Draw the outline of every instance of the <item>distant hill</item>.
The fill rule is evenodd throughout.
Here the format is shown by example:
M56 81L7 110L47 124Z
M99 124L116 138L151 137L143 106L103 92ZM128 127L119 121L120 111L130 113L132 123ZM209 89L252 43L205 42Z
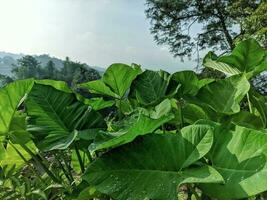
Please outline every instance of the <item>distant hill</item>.
M9 75L11 75L11 71L13 67L13 65L17 63L17 59L19 59L26 55L22 54L13 54L15 53L1 52L0 50L0 74ZM63 66L63 60L60 59L55 57L51 57L51 56L47 54L42 54L44 55L33 55L41 64L41 66L45 66L46 65L48 61L52 60L57 68L62 68ZM104 73L105 69L97 66L90 66L86 64L87 66L96 70L102 75Z

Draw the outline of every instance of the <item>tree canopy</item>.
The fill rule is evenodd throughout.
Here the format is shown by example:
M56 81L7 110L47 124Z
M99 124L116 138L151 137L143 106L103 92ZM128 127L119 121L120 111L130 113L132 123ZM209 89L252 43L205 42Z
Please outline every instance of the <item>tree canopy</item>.
M207 48L212 48L226 51L231 50L235 47L236 42L252 36L258 39L262 44L266 46L267 22L267 4L266 0L146 0L146 14L151 23L151 32L154 36L155 41L159 44L168 45L171 53L176 57L191 56L195 49L200 50ZM202 30L197 33L194 32L195 28Z
M64 81L71 85L89 81L99 79L101 78L100 74L94 69L89 67L85 64L78 62L71 61L67 56L63 63L63 67L55 65L57 64L51 60L48 61L46 65L42 66L42 65L34 56L27 55L17 60L17 64L13 65L12 76L4 75L0 74L0 87L5 85L15 80L31 78L40 79L52 79Z

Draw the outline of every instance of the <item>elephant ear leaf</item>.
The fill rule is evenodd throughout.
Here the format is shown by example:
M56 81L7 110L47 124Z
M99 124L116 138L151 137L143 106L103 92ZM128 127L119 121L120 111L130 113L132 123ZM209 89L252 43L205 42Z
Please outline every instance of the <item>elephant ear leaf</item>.
M223 62L219 62L218 59L217 55L216 55L212 52L208 52L208 54L204 57L203 61L203 65L204 67L219 71L225 74L229 75L233 75L240 74L241 72L238 68L231 66Z
M171 76L167 72L163 71L156 71L146 70L136 78L131 87L131 96L137 99L137 100L140 104L144 106L151 105L155 105L162 101L167 95L167 91Z
M215 130L214 144L208 155L213 167L222 175L225 181L225 184L201 184L201 188L203 192L215 198L224 200L233 199L241 199L249 197L265 191L267 190L267 164L266 160L267 150L267 137L266 132L259 131L238 126L236 126L234 130L228 130L225 126L216 125L217 127Z
M182 134L162 134L164 135L151 134L137 138L134 142L121 146L110 151L99 158L90 165L86 173L84 174L83 179L96 188L97 191L109 195L115 199L122 200L127 199L131 200L148 199L177 200L177 187L183 183L222 183L223 180L220 174L210 166L201 166L190 168L184 168L191 165L204 156L211 149L213 138L213 130L210 126L204 125L195 125L183 129Z
M190 95L195 96L199 90L201 88L207 84L212 82L215 80L211 79L198 79L197 75L195 72L191 71L182 71L172 74L172 75L171 79L180 84L181 84L181 86L179 90L180 91L179 94L184 95Z
M77 135L77 131L85 129L105 127L105 123L101 115L97 112L93 110L88 106L77 100L75 94L71 93L67 93L62 91L57 90L53 87L47 85L35 84L32 89L27 99L26 103L28 114L30 117L30 124L28 130L30 130L34 136L34 140L39 148L46 151L56 149L64 149L68 147L74 140Z
M137 118L133 120L130 124L121 130L120 130L116 132L105 132L104 136L105 136L103 141L102 137L101 139L96 138L95 142L93 143L89 146L89 150L92 152L103 149L112 148L128 143L133 141L137 136L144 135L151 133L154 131L163 124L169 121L173 118L173 114L165 115L164 115L157 119L153 119L142 114L139 114ZM103 136L102 134L101 137Z
M19 80L9 84L3 88L0 89L0 97L1 101L0 108L0 134L4 134L8 132L10 124L15 113L26 94L29 93L33 85L34 81L33 79L29 79L25 80Z
M15 114L23 99L28 94L32 87L34 83L34 79L28 79L24 80L19 80L9 84L4 87L0 89L0 102L1 100L0 107L0 159L4 159L6 152L3 145L3 141L5 136L9 133L11 124Z
M134 65L133 67L123 64L119 63L115 63L108 67L108 68L105 72L101 80L99 80L91 81L86 83L80 84L80 87L87 89L91 92L94 93L99 94L106 95L111 97L120 99L123 98L129 89L133 81L142 71L140 67L141 66Z
M132 67L129 66L124 64L116 63L117 64L112 64L106 71L103 76L103 82L107 85L117 94L121 97L123 97L128 89L129 89L134 79L142 72L140 67L136 66Z
M236 75L228 78L216 81L209 84L205 86L201 89L197 95L197 97L200 101L200 102L204 103L208 105L214 110L220 113L228 114L232 114L237 113L240 111L240 107L239 103L244 97L246 95L250 88L250 84L249 83L244 75Z
M267 98L258 93L254 91L251 91L250 94L252 106L256 108L260 115L261 120L264 127L267 127Z
M101 80L93 80L95 81L86 82L88 83L83 83L79 85L82 88L87 89L92 93L100 94L116 98L118 98L120 97L109 88L111 87L109 87Z
M211 53L210 53L206 56L204 60L203 65L210 68L215 69L227 74L232 75L243 73L246 73L248 78L254 76L267 69L267 55L266 50L264 50L256 40L252 39L248 39L239 43L234 49L230 55L221 56L217 58L213 56L211 58Z

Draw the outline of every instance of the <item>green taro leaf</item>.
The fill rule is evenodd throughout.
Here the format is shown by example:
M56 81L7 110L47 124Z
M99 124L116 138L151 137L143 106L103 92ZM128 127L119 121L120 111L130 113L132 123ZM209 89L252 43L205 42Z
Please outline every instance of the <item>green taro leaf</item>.
M158 119L165 115L171 114L170 113L172 107L171 102L169 99L166 99L161 102L161 103L156 106L155 107L151 112L150 110L149 116L154 119Z
M120 111L121 112L126 115L128 115L132 113L134 111L132 106L129 100L127 99L118 99L120 100L115 100L116 102L117 109L118 107Z
M72 91L69 87L66 82L62 81L54 80L46 79L42 79L44 80L35 80L35 84L36 83L44 85L47 85L52 87L58 90L68 93L72 93Z
M9 127L13 117L19 106L26 94L30 91L32 87L34 82L33 79L29 79L25 80L21 80L11 83L4 87L0 89L0 134L5 134L9 131Z
M88 188L83 189L80 193L77 199L78 200L87 200L92 199L96 197L100 196L97 192L95 188L91 187L86 187Z
M146 70L136 78L131 87L131 95L136 98L138 102L142 105L154 105L158 103L163 100L166 96L167 94L167 90L171 76L166 72L161 70L162 71L156 71Z
M26 116L27 118L26 114L21 112L17 111L14 115L10 125L10 128L8 134L9 139L11 140L13 144L25 144L31 141L31 136L29 132L27 131Z
M171 114L172 107L173 105L172 101L176 101L173 99L166 99L159 103L158 105L147 108L139 107L137 108L139 112L147 116L148 116L153 119L158 119L163 116L169 114Z
M26 160L30 160L32 158L30 154L27 152L25 150L21 145L17 144L13 144L13 146L9 144L8 144L5 150L5 157L1 158L3 159L0 158L0 165L3 166L7 165L8 167L12 167L14 164L17 170L25 165L25 161L23 160L19 154L21 154ZM26 146L33 152L36 152L36 147L32 141L30 141L24 144Z
M6 155L6 150L3 143L4 137L0 137L0 163L1 161L1 160L5 159Z
M115 98L119 98L119 96L115 93L101 80L95 80L93 81L92 81L80 84L79 86L82 88L88 89L91 93L93 93L105 95L110 96Z
M188 103L182 108L182 112L184 120L184 121L190 124L192 124L198 120L201 119L209 119L209 117L201 107L197 105L189 103Z
M204 57L203 62L203 66L206 67L222 72L225 74L230 75L234 75L242 73L240 71L240 70L225 63L217 61L218 57L212 52L208 52L208 54Z
M209 84L203 87L199 92L196 97L202 102L200 103L204 103L208 105L216 111L220 113L228 114L232 114L236 113L240 111L240 107L239 104L241 100L242 100L249 90L250 86L250 85L245 76L241 75L236 75L228 78L216 81Z
M221 174L225 181L225 184L202 184L201 189L207 194L217 199L226 199L224 200L246 198L260 193L267 190L267 164L266 160L267 150L267 136L266 132L249 129L244 127L236 126L234 130L230 130L223 126L216 125L214 141L214 144L208 155L213 167Z
M173 115L171 114L163 116L157 119L153 119L146 116L142 114L139 114L138 118L134 120L127 126L121 130L114 132L105 132L104 137L105 135L104 140L102 137L98 142L97 137L95 142L90 145L89 150L92 152L103 149L112 148L128 143L134 140L137 136L151 133L163 124L169 121L173 118ZM103 135L100 136L103 137Z
M101 80L97 80L88 82L86 83L80 84L80 87L87 89L91 92L93 93L106 95L111 97L120 99L124 97L129 89L133 81L137 76L138 74L142 73L141 68L137 66L131 67L127 65L119 63L115 63L110 66L105 72Z
M265 70L267 70L267 61L266 56L267 56L266 52L255 39L249 39L239 43L235 48L230 55L223 56L219 57L216 61L212 59L208 58L204 59L204 65L205 67L209 67L231 75L242 73L247 73L249 78L254 75L256 75Z
M127 199L131 200L150 199L173 200L177 200L177 187L184 183L222 183L223 179L219 173L211 167L207 166L200 166L193 168L188 168L184 169L184 167L191 165L205 155L209 150L212 144L213 138L213 133L211 127L204 125L196 126L187 128L180 134L164 134L162 135L152 134L137 138L134 142L122 146L112 150L102 156L92 163L83 177L87 182L95 187L99 192L110 195L114 199L122 200Z
M34 137L34 140L39 148L46 151L56 149L64 149L68 147L74 140L77 135L76 130L80 130L92 128L98 128L105 127L105 123L101 115L95 111L91 109L91 107L84 104L76 99L75 94L70 93L66 93L62 91L57 90L50 86L45 85L35 84L32 89L30 93L26 102L27 110L29 116L31 117L29 129L32 133Z
M114 105L115 103L116 102L112 100L106 101L102 98L92 98L88 99L84 98L85 99L81 102L83 102L88 105L89 105L95 110L100 110L106 108L108 108Z
M121 97L123 97L128 89L129 89L132 83L132 82L137 76L139 74L142 72L140 67L137 66L131 67L127 65L119 63L115 63L117 64L112 64L105 72L103 76L103 82L111 88L115 93Z
M256 115L246 111L240 111L239 113L232 115L231 121L235 124L241 126L247 127L249 128L260 129L264 129L265 127L265 126L262 122L261 118L258 116L256 116Z
M267 98L263 96L258 93L254 92L252 92L248 95L250 95L250 99L253 106L254 107L256 108L260 115L261 120L263 125L265 126L263 127L267 127Z
M172 74L172 80L173 80L178 83L181 84L180 91L179 89L180 93L179 94L183 96L184 95L190 95L195 96L199 90L201 88L207 84L212 82L215 80L211 79L198 79L197 75L195 72L191 71L182 71Z

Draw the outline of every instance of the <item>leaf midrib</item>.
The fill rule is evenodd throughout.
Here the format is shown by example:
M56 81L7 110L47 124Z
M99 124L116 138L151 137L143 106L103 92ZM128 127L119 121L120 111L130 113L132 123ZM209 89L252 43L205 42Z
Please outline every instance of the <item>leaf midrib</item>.
M262 170L255 169L257 170L252 170L238 169L221 167L215 166L211 166L214 167L214 168L219 170L230 171L234 171L238 173L245 172L263 172L261 171L265 172L266 171L267 173L267 168L266 170L260 169Z
M48 100L47 96L42 95L40 96L44 97L44 99L49 107L50 109L51 107L52 112L56 115L53 115L57 117L56 118L59 123L60 126L61 124L61 126L64 130L68 132L69 131L67 127L66 127L64 123L58 115L54 108L51 106L49 101ZM34 102L39 106L40 106L36 101ZM45 112L43 112L47 114L46 115L48 114ZM49 118L51 119L50 116ZM42 109L43 111L43 108Z

